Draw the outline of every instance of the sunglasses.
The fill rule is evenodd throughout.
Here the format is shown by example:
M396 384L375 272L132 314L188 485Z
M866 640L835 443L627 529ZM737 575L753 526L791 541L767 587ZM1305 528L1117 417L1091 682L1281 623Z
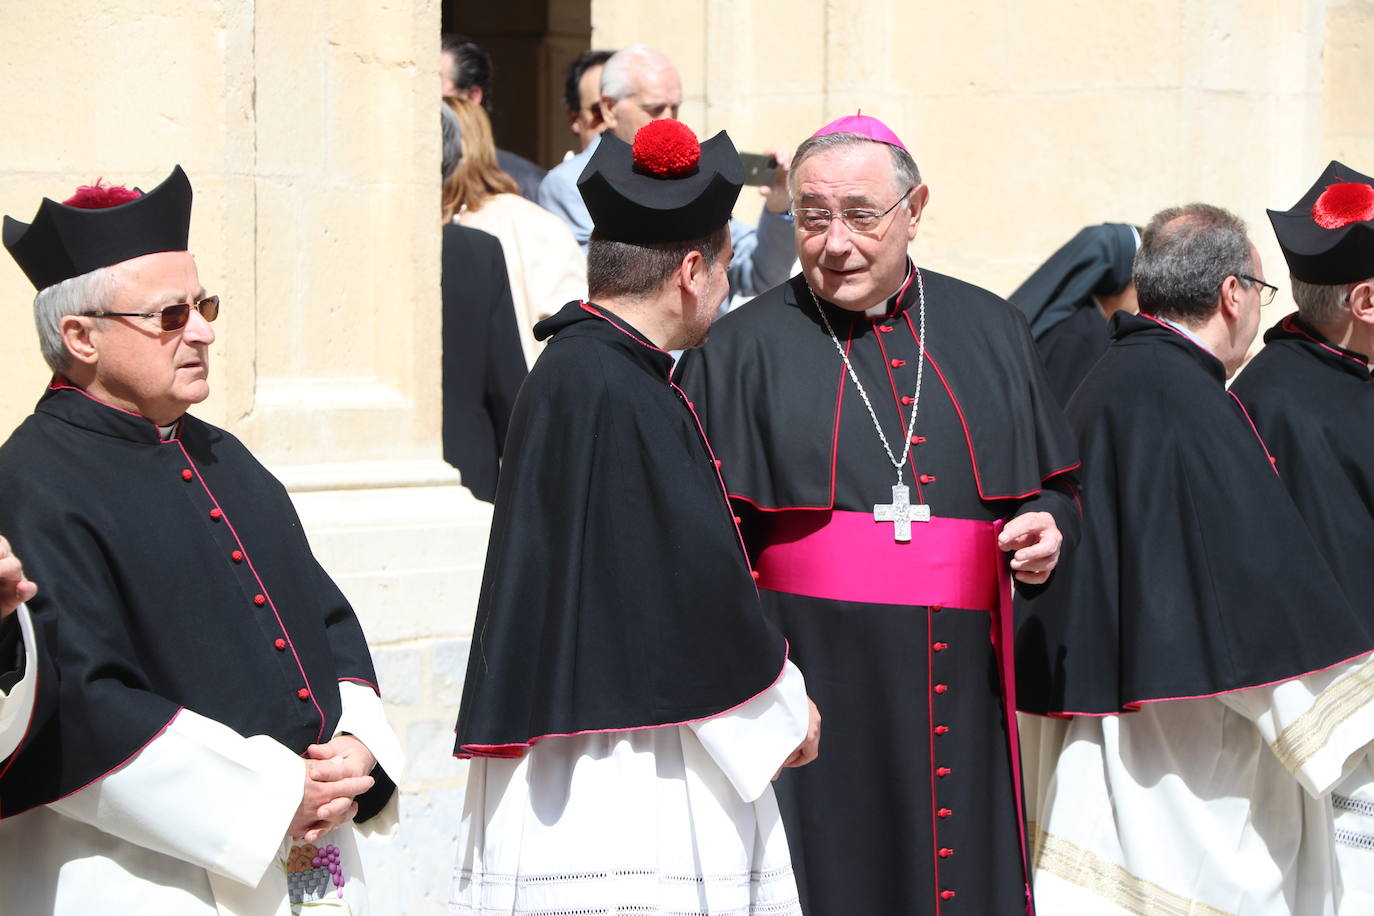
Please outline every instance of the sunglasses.
M86 311L78 314L87 317L118 317L159 318L161 331L175 331L184 328L188 321L192 308L196 309L207 322L212 322L218 317L220 301L219 296L210 296L195 303L179 303L168 306L157 312L137 313L102 311Z

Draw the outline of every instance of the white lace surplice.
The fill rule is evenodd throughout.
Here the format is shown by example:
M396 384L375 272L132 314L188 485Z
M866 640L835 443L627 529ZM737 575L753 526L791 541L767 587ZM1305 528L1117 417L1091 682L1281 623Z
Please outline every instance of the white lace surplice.
M518 759L473 759L461 823L450 913L457 915L651 913L775 916L800 914L786 841L770 783L771 776L806 734L808 708L801 674L789 661L780 680L769 690L735 710L712 719L686 725L543 739Z

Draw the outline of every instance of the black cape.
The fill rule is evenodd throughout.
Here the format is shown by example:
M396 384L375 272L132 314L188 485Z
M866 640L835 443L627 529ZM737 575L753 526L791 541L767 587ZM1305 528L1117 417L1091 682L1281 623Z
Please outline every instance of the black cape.
M41 649L58 675L38 684L46 715L36 723L0 775L0 816L10 816L70 794L122 765L163 730L183 707L228 726L243 736L268 735L297 753L332 736L340 713L339 680L355 680L377 689L370 657L360 626L348 603L312 554L286 491L231 434L189 416L182 417L172 439L162 442L153 422L111 407L58 379L0 450L0 529L21 548L25 572L42 586L30 604ZM381 777L359 806L375 813L394 787Z
M1002 685L986 610L823 599L763 588L764 609L783 631L824 720L820 759L806 767L786 771L775 784L805 911L813 916L951 912L990 914L1025 913L1025 877ZM681 381L702 412L752 552L780 538L774 523L796 520L823 524L834 510L867 513L889 497L896 476L800 276L723 317L702 351L683 355ZM927 361L907 481L913 497L939 516L987 522L1041 508L1054 514L1071 545L1077 529L1077 510L1067 488L1077 459L1066 422L1047 390L1023 319L1004 299L952 278L923 270L927 297ZM887 304L889 315L873 319L824 304L895 450L902 448L919 359L917 283L911 282Z
M1241 373L1231 388L1247 409L1274 456L1281 477L1351 603L1374 623L1374 470L1374 383L1366 357L1330 343L1295 314L1289 316L1265 333L1265 346Z
M1374 640L1344 599L1243 410L1225 390L1222 362L1175 330L1149 317L1119 314L1113 318L1114 342L1067 407L1082 455L1083 538L1074 553L1063 560L1047 588L1020 607L1017 642L1018 700L1022 710L1044 714L1116 714L1150 701L1208 696L1297 677L1369 652Z
M767 690L781 674L787 650L782 636L764 621L747 559L708 446L690 406L669 379L672 358L619 318L593 304L574 302L536 326L536 337L553 336L517 397L497 499L457 732L455 755L516 756L541 737L675 724L719 714Z
M444 460L461 471L461 482L478 499L490 502L495 498L502 449L515 397L527 373L500 241L488 233L451 223L442 229L442 443Z

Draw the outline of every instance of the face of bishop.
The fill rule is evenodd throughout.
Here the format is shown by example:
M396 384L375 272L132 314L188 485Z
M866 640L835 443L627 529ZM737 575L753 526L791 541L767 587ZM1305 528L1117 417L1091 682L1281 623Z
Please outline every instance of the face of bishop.
M907 189L899 183L888 148L880 142L866 142L820 151L805 158L796 171L795 207L828 209L834 214L826 230L809 233L796 228L798 254L805 278L817 295L843 308L863 312L896 292L907 274L907 246L914 240L929 190L922 184L913 189L903 202L901 195ZM892 208L872 231L856 232L838 216L841 210L859 208L880 212Z
M192 308L185 326L174 331L161 331L159 318L66 316L62 321L63 336L73 360L73 375L82 375L83 387L90 395L106 403L136 413L164 426L176 420L192 405L205 400L209 394L209 348L216 338L211 326L196 308ZM153 313L176 303L196 303L205 298L193 256L187 251L148 254L113 265L115 292L105 311Z

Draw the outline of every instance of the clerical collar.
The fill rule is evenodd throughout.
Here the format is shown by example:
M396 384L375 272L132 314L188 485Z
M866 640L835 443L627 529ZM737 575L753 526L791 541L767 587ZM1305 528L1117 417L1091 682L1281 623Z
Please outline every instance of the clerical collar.
M877 319L896 314L901 308L901 301L904 295L910 287L914 276L914 265L908 259L908 272L897 290L883 301L865 310L864 314L870 318Z
M159 438L164 441L171 439L173 437L177 424L175 420L174 422L165 426L158 426Z

